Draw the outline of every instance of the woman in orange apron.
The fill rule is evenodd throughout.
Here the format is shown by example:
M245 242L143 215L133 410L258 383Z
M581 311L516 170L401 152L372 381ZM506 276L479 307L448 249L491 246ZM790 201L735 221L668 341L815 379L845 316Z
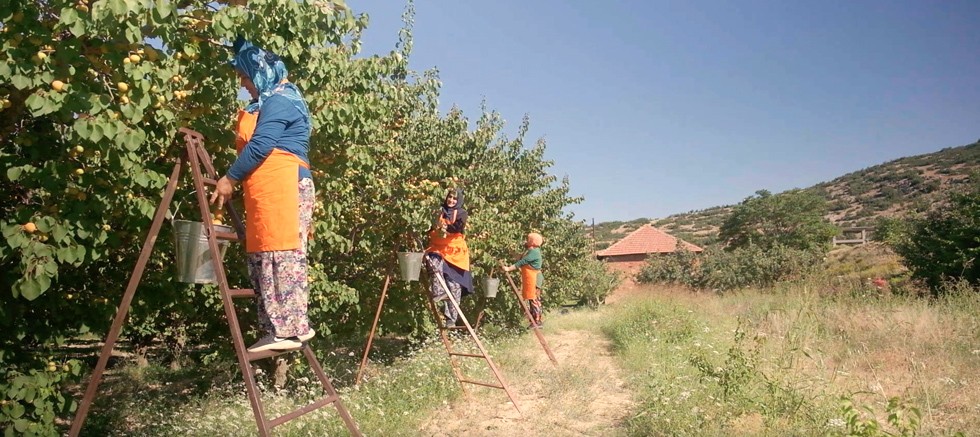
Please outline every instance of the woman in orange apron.
M469 252L464 233L468 215L463 206L463 192L461 188L448 192L436 220L436 224L429 234L429 246L426 250L424 263L430 276L430 294L436 302L447 299L450 293L458 305L461 301L462 297L471 294L473 289L469 262ZM447 326L454 326L459 315L454 306L446 301L444 311Z
M311 127L308 108L297 87L287 81L288 74L282 59L240 38L234 44L234 57L231 63L254 100L239 114L236 142L238 157L225 176L219 180L210 200L220 208L231 195L235 185L242 184L246 216L246 251L250 277L259 296L258 309L260 328L266 333L260 340L247 349L251 352L296 349L315 335L307 318L308 290L306 245L311 225L315 191L307 157Z
M504 268L508 272L520 269L521 273L522 293L522 298L527 301L532 320L531 327L542 327L542 316L541 291L543 284L543 275L541 271L543 261L540 247L543 242L543 237L537 233L528 233L525 244L527 249L522 258L513 264Z

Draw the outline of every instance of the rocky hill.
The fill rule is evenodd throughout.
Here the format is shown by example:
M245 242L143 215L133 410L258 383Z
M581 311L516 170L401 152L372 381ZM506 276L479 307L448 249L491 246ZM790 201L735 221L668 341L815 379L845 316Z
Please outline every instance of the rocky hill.
M933 153L901 158L843 175L831 181L820 183L805 189L818 191L828 199L830 211L826 218L841 227L871 226L878 217L920 213L941 200L943 193L957 188L970 180L971 175L980 171L980 141L964 146L946 148ZM718 230L730 213L732 205L707 208L674 215L659 219L642 218L626 222L607 222L596 224L595 234L597 248L602 249L643 224L650 223L678 237L699 245L709 245L715 242Z

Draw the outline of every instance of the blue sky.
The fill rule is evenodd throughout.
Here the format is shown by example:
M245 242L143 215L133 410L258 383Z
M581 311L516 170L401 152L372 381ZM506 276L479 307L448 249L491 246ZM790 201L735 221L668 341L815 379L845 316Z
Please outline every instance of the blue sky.
M972 143L980 137L980 1L697 1L417 0L411 69L438 68L443 85L440 102L444 110L456 104L472 119L478 119L482 100L508 120L507 134L512 136L525 113L531 118L530 139L545 138L553 175L570 178L572 195L585 197L584 203L570 207L576 219L599 222L663 217L692 210L737 203L762 188L775 192L805 187L886 161ZM352 10L368 13L372 20L363 37L363 54L388 53L396 44L405 2L393 0L347 0Z

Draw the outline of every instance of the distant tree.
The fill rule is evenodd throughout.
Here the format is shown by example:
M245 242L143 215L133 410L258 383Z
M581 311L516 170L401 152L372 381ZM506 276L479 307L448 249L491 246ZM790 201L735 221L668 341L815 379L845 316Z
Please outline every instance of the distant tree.
M732 213L720 228L719 239L730 249L734 249L755 246L765 249L780 245L790 248L806 250L828 250L831 238L839 232L838 228L823 218L829 209L825 198L811 191L795 189L774 196L767 190L757 191L754 196L747 198L733 209Z
M934 291L940 290L943 284L949 281L964 280L974 285L980 284L980 263L977 259L980 254L980 182L973 176L973 183L965 190L950 193L947 202L940 203L942 206L928 213L924 218L908 219L905 223L893 224L890 228L891 232L886 239L903 259L903 263L911 270L913 278L923 279Z

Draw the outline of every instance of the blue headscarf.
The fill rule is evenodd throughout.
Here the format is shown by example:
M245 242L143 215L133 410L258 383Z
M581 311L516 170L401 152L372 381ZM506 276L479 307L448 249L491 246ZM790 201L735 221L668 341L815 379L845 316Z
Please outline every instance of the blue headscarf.
M280 57L273 53L259 48L239 36L233 44L234 56L230 63L237 70L245 75L252 81L259 93L258 99L246 106L245 111L253 113L259 110L266 99L274 94L278 94L289 99L309 123L309 112L308 107L299 90L295 85L289 82L282 83L288 78L288 72Z

